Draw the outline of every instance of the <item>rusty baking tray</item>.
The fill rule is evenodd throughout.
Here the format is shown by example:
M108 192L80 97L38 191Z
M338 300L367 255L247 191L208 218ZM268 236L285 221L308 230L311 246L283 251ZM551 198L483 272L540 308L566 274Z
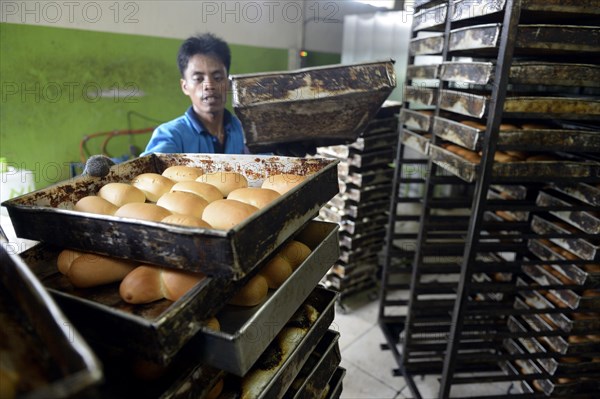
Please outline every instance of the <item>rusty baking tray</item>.
M528 191L536 189L532 186L518 185L511 185L513 184L500 185L496 184L489 187L493 189L500 193L506 194L512 198L518 200L522 200L526 199Z
M521 5L521 9L525 11L530 11L543 12L545 17L549 13L553 13L582 15L599 14L600 3L596 0L554 0L550 1L546 0L524 0ZM451 14L451 21L457 21L479 17L496 13L505 10L507 0L496 0L492 1L482 0L477 1L469 0L458 0L452 3Z
M371 270L366 270L359 273L356 272L342 277L334 273L327 274L326 279L327 286L333 288L338 291L346 291L356 286L363 285L367 282L372 282L376 281L376 269Z
M400 112L398 111L391 116L379 119L375 119L368 123L367 128L360 133L359 137L366 138L373 135L376 135L392 131L396 131L398 125L398 121L397 114ZM390 107L390 109L395 108L397 107ZM384 108L381 109L384 110Z
M325 399L337 399L340 397L343 390L343 379L346 373L346 369L342 368L343 367L338 367L334 373L328 385L328 393L325 397Z
M376 254L367 259L361 260L361 261L346 265L341 263L337 263L331 268L330 273L334 274L342 278L354 275L369 270L374 274L375 274L378 267L378 258Z
M570 160L565 159L560 161L511 162L502 163L500 162L494 162L492 172L494 177L509 177L516 180L520 177L529 178L535 178L580 177L600 176L600 163L593 161L584 161ZM432 161L439 166L464 180L469 182L473 182L478 177L480 166L465 159L456 154L436 145L430 144L429 151Z
M291 71L236 75L231 75L233 107L244 128L247 146L254 152L273 150L277 144L298 141L313 141L323 145L330 145L354 141L374 117L396 85L396 78L393 60L345 65L335 65L307 68Z
M1 329L0 350L2 361L3 392L9 393L10 376L13 376L14 394L20 398L67 398L82 394L101 382L103 378L102 366L86 342L21 258L16 252L13 244L0 237L0 321Z
M403 108L400 115L400 119L405 127L417 131L428 132L431 124L432 117L432 113L428 111L420 111L412 110L407 108Z
M406 86L404 92L404 97L405 101L411 104L411 108L427 107L431 107L436 105L438 89L429 87L417 86Z
M412 131L407 129L403 129L401 139L402 143L408 147L422 154L427 155L429 154L429 149L430 139L421 134Z
M329 382L341 361L341 355L338 342L340 335L337 331L328 330L310 356L307 360L288 390L283 397L286 399L304 399L319 398L326 390Z
M594 120L600 118L600 100L596 97L542 96L508 95L505 100L503 106L503 115L507 118L531 118L536 116L547 118L586 119ZM489 114L490 106L490 96L467 91L449 90L441 90L440 109L476 118L482 118ZM418 90L420 97L412 93L409 98L415 97L415 101L419 99L424 102L435 99L434 93L422 88Z
M600 299L597 297L585 297L570 289L552 289L547 290L572 309L588 310L600 308ZM555 276L541 266L537 265L521 265L522 271L534 281L542 287L549 285L559 286L563 283Z
M376 232L363 235L349 235L344 233L340 233L340 245L348 249L356 249L362 247L366 247L372 244L382 243L381 241L385 235L385 231L376 231Z
M418 37L410 40L409 45L409 54L413 56L424 55L430 55L441 54L443 50L444 46L444 34L433 34L428 36Z
M340 178L347 183L360 187L364 186L391 183L393 179L394 169L387 165L379 167L364 169L360 172L354 172L344 176L340 176Z
M600 239L593 240L587 240L579 238L549 238L553 243L573 253L579 257L586 260L600 260ZM531 222L532 231L538 234L551 234L555 233L562 234L573 234L572 230L557 223L558 220L552 217L543 218L537 215L534 215Z
M349 187L346 192L347 198L354 201L359 202L369 202L391 197L390 196L391 190L391 184L383 184L381 185L370 186L364 187Z
M585 271L583 265L569 264L563 266L551 264L552 267L579 285L586 285L595 286L600 284L600 273L594 273ZM540 259L552 263L552 261L564 261L566 258L548 246L540 240L530 239L528 242L528 249Z
M208 275L240 279L258 263L267 257L273 250L318 213L318 209L338 192L337 160L318 158L310 159L252 155L196 154L152 154L113 166L106 177L100 178L80 176L5 202L17 236L46 242L54 245L164 266L203 272ZM107 182L129 181L140 173L149 172L160 173L170 165L187 165L201 167L208 173L220 170L233 170L246 175L251 186L258 186L270 175L283 172L307 175L306 180L228 231L177 226L154 222L72 211L75 202L84 196L94 194Z
M519 25L517 31L515 42L515 55L525 54L529 55L540 54L545 56L550 55L593 53L600 53L600 30L594 26L565 25L534 24L530 25ZM448 47L449 51L468 51L479 54L497 50L500 42L502 23L493 23L459 28L451 31Z
M318 230L322 236L318 237L320 243L300 267L276 290L270 290L267 298L259 307L245 308L234 306L225 306L216 316L221 326L220 332L203 327L198 335L193 339L191 345L199 352L199 357L207 364L240 376L246 373L304 300L310 295L314 288L339 257L338 226L331 223L311 222L322 226Z
M517 211L501 210L504 214L508 215L517 221L528 221L530 212L526 211ZM507 201L508 205L512 199L508 199L508 200L504 198L498 193L493 190L488 190L487 199Z
M448 7L445 3L428 8L420 9L413 15L412 28L414 32L427 29L430 30L438 30L443 29L444 24L445 24Z
M343 221L340 225L340 232L351 234L367 234L376 230L381 230L387 228L385 226L388 221L388 216L383 213L377 216L356 221L352 220L347 220Z
M418 79L438 79L439 68L439 64L425 64L423 65L408 65L406 72L406 76L407 80Z
M285 394L309 357L329 328L334 318L335 306L335 302L339 294L333 291L318 286L311 294L305 303L310 305L317 309L320 313L319 317L310 328L298 344L280 366L278 366L272 377L260 392L253 399L281 398ZM241 379L239 376L229 375L230 378L226 386L224 393L218 398L223 399L228 399L239 398L239 390L235 387L239 386ZM263 359L259 359L254 367L261 367ZM269 346L265 353L273 347Z
M342 159L350 158L353 159L357 155L363 157L382 149L389 149L390 145L395 148L395 142L397 139L397 132L390 132L382 134L365 137L359 137L355 142L345 145L330 146L317 148L317 154Z
M581 201L588 204L600 207L600 185L594 185L583 183L577 183L573 184L568 184L554 185L551 187L555 190L563 193Z
M521 145L540 150L579 151L588 151L592 152L600 150L600 137L596 132L559 129L546 129L526 130L519 129L511 131L499 131L497 145ZM436 116L433 121L433 132L439 137L472 150L477 151L481 149L486 133L485 129L481 129L461 123L457 121Z
M351 167L361 168L372 167L376 165L385 165L393 161L395 154L395 141L393 146L389 146L385 149L367 153L362 154L358 153L352 155L348 157L347 162Z
M343 213L343 215L355 219L374 215L380 213L387 208L390 202L388 199L379 200L367 203L355 203L343 198L336 198L335 202L330 200L330 204Z
M593 64L582 64L539 62L529 61L531 62L515 62L511 64L509 71L509 84L547 85L551 81L553 85L560 86L589 87L600 87L600 66ZM496 71L495 63L491 62L448 61L441 64L439 75L440 79L447 81L485 85L493 83Z
M343 248L341 250L339 261L345 264L346 267L356 264L358 262L377 262L377 254L381 251L383 247L383 243L376 243L370 245L366 247L362 247L356 250L347 250Z
M600 212L576 211L548 211L552 214L563 221L589 234L600 234ZM577 209L577 200L563 196L563 195L549 190L547 191L540 191L536 200L536 204L541 207L562 206L571 206L575 209Z

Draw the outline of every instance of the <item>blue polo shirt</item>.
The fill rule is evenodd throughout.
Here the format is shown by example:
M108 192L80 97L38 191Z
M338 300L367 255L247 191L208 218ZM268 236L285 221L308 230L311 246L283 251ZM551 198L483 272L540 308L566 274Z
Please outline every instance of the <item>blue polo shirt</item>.
M224 111L224 117L225 139L224 148L220 148L221 146L216 137L212 136L198 119L191 105L184 115L173 120L160 125L154 131L149 142L141 156L153 153L214 153L243 154L245 149L243 129L240 121L226 109Z

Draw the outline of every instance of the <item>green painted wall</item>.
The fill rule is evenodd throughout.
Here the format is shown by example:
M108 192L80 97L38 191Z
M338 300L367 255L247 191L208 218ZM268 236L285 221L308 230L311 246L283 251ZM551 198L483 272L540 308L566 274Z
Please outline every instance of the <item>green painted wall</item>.
M341 61L341 55L342 54L311 51L308 52L306 59L306 67L313 67L326 65L339 64Z
M98 132L153 127L160 121L166 121L181 115L189 105L189 100L180 90L176 54L182 40L15 24L0 23L0 156L6 157L10 165L34 171L37 189L70 177L69 163L80 161L79 146L84 136ZM287 69L287 50L231 45L233 63L231 73L246 73ZM114 157L127 156L130 143L142 149L151 135L147 134L116 137L110 140L106 148L109 155ZM106 136L88 140L87 149L89 154L99 154Z

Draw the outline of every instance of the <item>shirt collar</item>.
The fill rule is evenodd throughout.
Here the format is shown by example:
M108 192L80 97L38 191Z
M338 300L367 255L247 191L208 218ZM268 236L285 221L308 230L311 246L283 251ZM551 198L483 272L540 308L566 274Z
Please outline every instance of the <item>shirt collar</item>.
M187 110L185 114L187 118L192 124L195 130L199 133L203 133L210 134L198 118L193 109L193 106L190 106ZM232 119L232 116L229 110L224 109L224 118L223 120L225 129L227 130L230 123Z

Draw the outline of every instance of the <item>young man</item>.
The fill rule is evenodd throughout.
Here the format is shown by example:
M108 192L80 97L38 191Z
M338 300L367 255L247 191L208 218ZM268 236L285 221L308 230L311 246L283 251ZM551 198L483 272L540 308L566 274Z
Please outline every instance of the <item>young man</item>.
M161 125L156 128L145 150L141 155L157 152L162 153L216 153L243 154L245 150L243 129L240 121L225 108L229 83L228 79L231 60L230 50L226 42L211 34L205 34L187 38L178 51L178 63L181 76L180 83L183 93L189 97L192 104L184 115Z

